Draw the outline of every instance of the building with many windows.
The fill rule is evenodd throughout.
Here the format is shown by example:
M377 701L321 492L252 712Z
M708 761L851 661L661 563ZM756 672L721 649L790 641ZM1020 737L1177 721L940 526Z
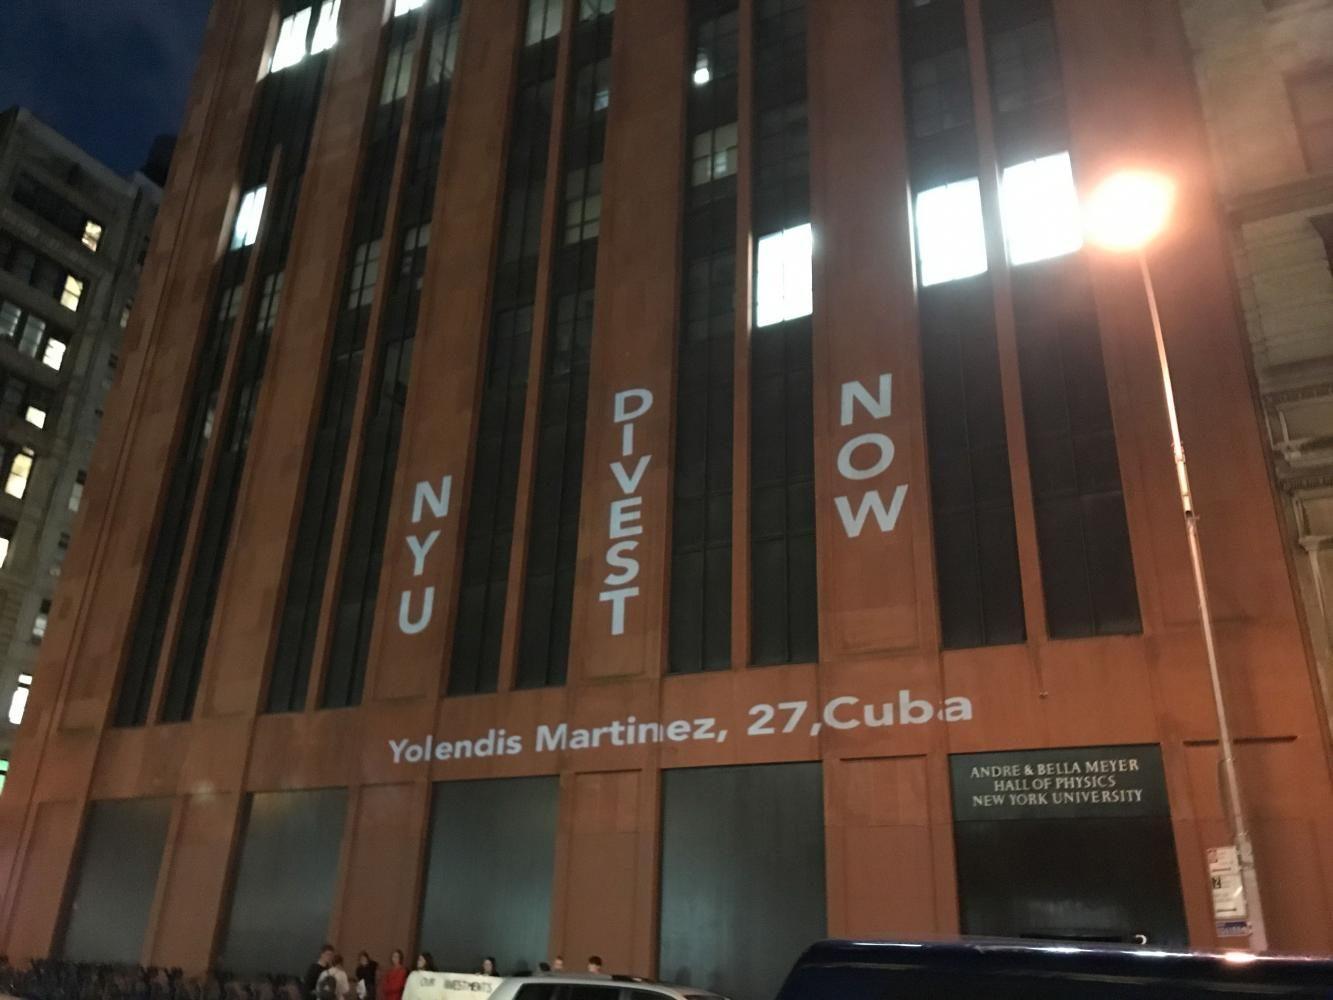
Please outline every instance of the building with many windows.
M16 728L24 717L38 657L79 508L106 396L116 376L119 347L162 191L140 175L123 179L23 110L15 107L0 115L0 437L3 492L0 496L0 698L8 712L0 727L0 761L6 770Z
M1333 3L1326 0L1273 0L1224 6L1186 0L1183 10L1196 65L1219 189L1225 207L1272 459L1282 495L1288 544L1294 559L1329 718L1333 722L1333 466L1333 54Z
M346 951L430 948L445 968L530 968L556 952L763 1000L804 944L823 935L994 934L1200 946L1246 943L1247 916L1215 905L1209 852L1232 840L1217 779L1217 733L1148 307L1136 262L1084 245L1080 201L1116 168L1149 165L1176 180L1172 225L1149 251L1203 523L1221 663L1273 947L1333 949L1333 792L1327 731L1280 528L1184 24L1175 4L1120 0L1116 16L1074 0L218 0L94 466L81 531L67 559L0 823L0 951L253 972L299 970L326 937Z

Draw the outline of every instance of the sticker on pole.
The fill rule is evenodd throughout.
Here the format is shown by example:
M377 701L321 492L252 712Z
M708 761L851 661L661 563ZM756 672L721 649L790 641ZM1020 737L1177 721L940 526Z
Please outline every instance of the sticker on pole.
M1233 925L1240 924L1248 928L1248 913L1238 853L1235 847L1208 848L1207 856L1214 917L1220 936L1238 936Z

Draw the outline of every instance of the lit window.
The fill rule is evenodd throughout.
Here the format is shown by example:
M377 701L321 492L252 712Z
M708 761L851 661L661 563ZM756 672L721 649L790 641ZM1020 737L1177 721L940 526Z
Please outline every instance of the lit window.
M1001 184L1001 211L1010 263L1017 266L1076 252L1082 247L1083 239L1080 209L1069 154L1061 153L1004 168Z
M10 519L6 519L0 522L0 569L4 566L7 561L7 556L10 549L13 537L17 527L16 522Z
M266 199L267 190L266 186L261 186L246 193L242 198L237 212L231 244L231 249L235 250L253 245L257 239Z
M39 644L46 634L52 602L48 599L42 601L39 611L34 620L31 636L31 641ZM31 677L28 682L31 683Z
M98 250L104 231L103 226L91 220L85 222L84 231L82 237L82 244L88 249L95 252Z
M22 319L22 312L18 306L6 301L0 301L0 337L11 340L16 336Z
M736 123L729 123L695 136L693 142L692 171L692 183L697 186L735 174L737 170L738 144L738 127Z
M72 512L76 512L79 510L84 492L86 480L86 474L83 470L77 473L76 480L71 489L68 505L68 509Z
M47 418L47 411L34 405L29 405L26 409L24 417L26 421L38 428L43 428Z
M32 682L32 674L20 674L16 688L11 698L8 714L8 721L15 726L21 724L26 710Z
M320 54L333 48L338 40L337 26L340 10L341 0L325 0L321 6L310 48L310 55Z
M50 338L46 343L42 358L42 364L59 372L63 364L63 359L67 349L67 345L58 339Z
M695 87L704 86L711 82L712 76L711 66L709 58L706 52L699 52L692 78Z
M915 200L915 225L922 287L929 286L985 273L988 267L979 183L977 177L921 191Z
M73 311L77 311L84 289L84 282L72 275L67 274L60 299L61 305Z
M812 271L813 236L810 224L805 224L760 238L757 245L756 288L756 326L763 327L807 316L813 312Z
M119 321L120 329L124 329L127 327L131 313L132 303L127 303L122 309Z
M425 6L426 0L395 0L394 15L395 17L403 15Z
M34 460L34 453L31 449L25 448L12 456L8 471L5 492L16 499L22 499L26 491Z
M6 781L9 768L9 761L6 759L0 759L0 792L3 792Z
M277 72L296 65L303 61L307 54L307 41L311 11L307 8L286 17L281 23L277 40L269 66L269 72Z

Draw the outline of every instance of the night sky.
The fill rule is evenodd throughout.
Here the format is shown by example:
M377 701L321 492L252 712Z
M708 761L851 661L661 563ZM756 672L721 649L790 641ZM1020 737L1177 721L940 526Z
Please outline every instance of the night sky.
M178 132L212 0L0 0L0 111L18 103L119 173L129 173L142 165L155 135Z

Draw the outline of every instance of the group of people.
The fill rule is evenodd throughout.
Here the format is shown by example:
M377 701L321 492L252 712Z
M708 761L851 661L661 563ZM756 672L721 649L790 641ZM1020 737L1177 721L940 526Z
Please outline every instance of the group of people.
M381 976L378 963L364 950L360 953L353 973L350 977L344 966L343 956L330 944L324 944L317 960L307 969L303 982L303 1000L402 1000L409 974L402 951L396 948L391 955L390 965ZM439 971L430 952L422 951L416 958L415 969L424 972ZM557 955L549 962L539 962L540 973L566 972L563 956ZM495 959L489 956L482 960L477 974L488 976L500 976ZM599 955L588 957L587 973L597 975L603 974L603 962Z

